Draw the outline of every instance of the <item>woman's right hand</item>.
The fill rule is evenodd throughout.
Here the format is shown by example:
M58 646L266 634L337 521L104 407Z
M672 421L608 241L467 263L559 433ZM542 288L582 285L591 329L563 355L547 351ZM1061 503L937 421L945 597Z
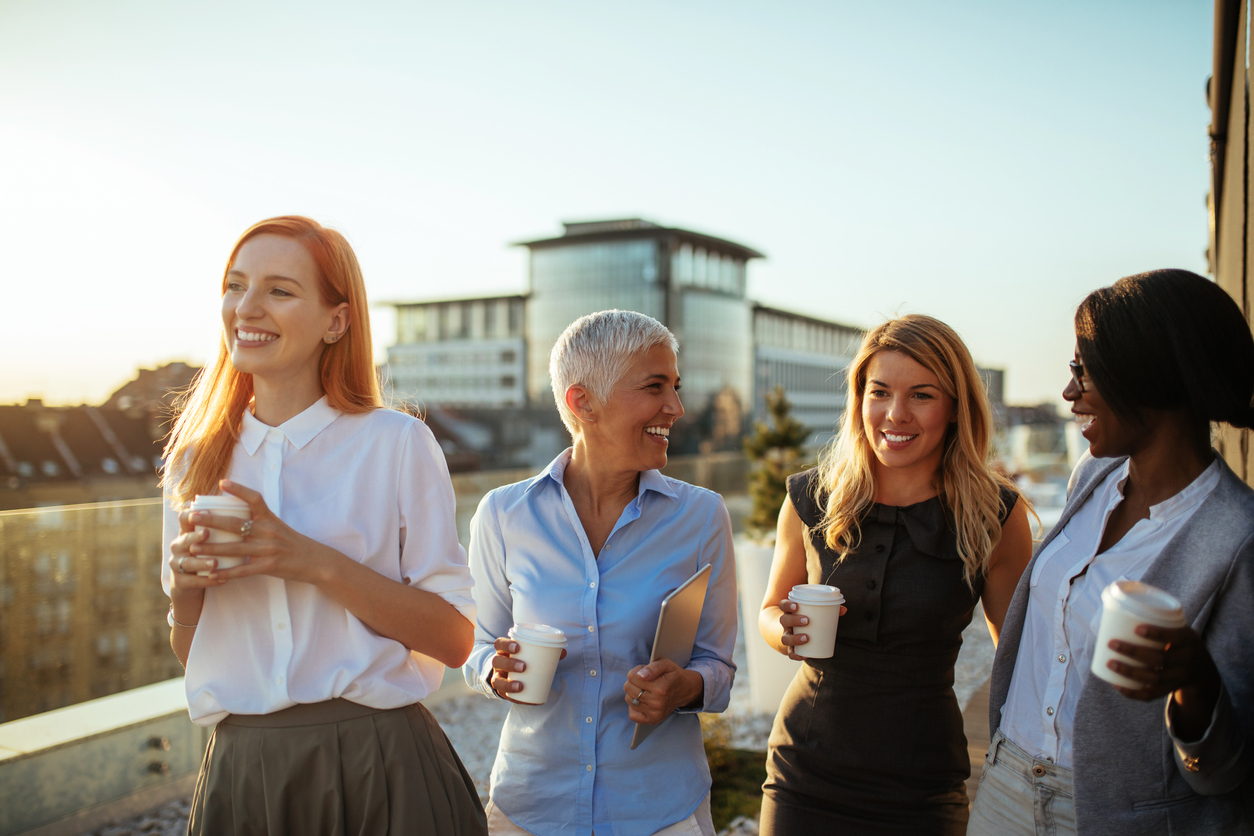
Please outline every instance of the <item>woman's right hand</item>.
M512 697L523 689L523 683L508 678L508 673L525 671L525 663L520 660L513 659L510 654L518 652L519 648L515 641L506 637L496 639L494 646L497 652L492 659L493 672L489 683L493 690L502 698L512 702L519 702Z
M809 642L808 634L796 632L796 628L808 625L809 621L808 617L795 614L799 606L794 602L786 598L780 601L778 605L782 613L778 621L784 629L781 638L782 644L788 647L788 657L796 661L804 661L805 657L798 656L792 648ZM843 617L847 612L847 608L841 604L839 614Z
M520 651L517 642L507 637L497 638L494 644L496 654L492 659L493 672L489 684L500 697L509 701L524 704L513 697L523 690L523 683L508 678L508 674L522 672L526 667L525 662L512 658L511 654ZM567 654L566 649L562 649L559 659L564 659Z
M781 639L782 644L788 647L788 658L798 661L803 661L803 657L797 655L792 648L807 643L809 639L808 635L802 632L796 632L796 628L807 626L810 620L805 616L796 614L799 605L786 598L781 600L778 604L781 614L779 621L784 630Z
M198 557L191 554L190 549L191 545L205 542L209 535L208 529L197 532L190 518L192 512L185 508L178 515L180 533L171 543L169 566L171 570L171 588L172 598L176 592L182 597L203 597L204 589L226 583L213 575L202 576L197 573L207 570L211 572L216 568L217 560L211 557Z

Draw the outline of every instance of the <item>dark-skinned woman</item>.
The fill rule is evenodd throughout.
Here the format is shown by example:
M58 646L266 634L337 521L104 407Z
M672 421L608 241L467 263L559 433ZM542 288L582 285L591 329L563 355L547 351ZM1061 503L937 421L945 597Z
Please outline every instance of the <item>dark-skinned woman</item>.
M990 699L992 741L971 818L969 834L1254 834L1250 800L1254 795L1254 670L1249 649L1254 620L1254 494L1211 447L1211 422L1254 427L1254 340L1240 310L1221 288L1200 276L1180 270L1162 270L1124 278L1089 295L1078 308L1072 379L1063 392L1091 446L1072 476L1068 503L1058 524L1042 543L1012 597L995 659ZM1141 687L1116 687L1091 673L1104 590L1117 580L1138 581L1163 590L1181 602L1186 626L1171 629L1139 623L1135 634L1160 644L1161 649L1110 639L1115 656L1106 666Z

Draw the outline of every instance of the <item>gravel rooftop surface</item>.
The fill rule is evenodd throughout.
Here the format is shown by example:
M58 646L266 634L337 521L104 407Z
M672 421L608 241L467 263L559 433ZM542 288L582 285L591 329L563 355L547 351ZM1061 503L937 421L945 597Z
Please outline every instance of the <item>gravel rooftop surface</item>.
M448 735L474 781L482 799L487 801L491 768L495 758L501 731L509 706L503 701L487 699L468 691L464 694L431 704L430 709ZM729 721L732 747L765 751L773 717L749 709L749 688L746 668L743 630L737 641L735 660L741 674L734 683L729 707L724 716ZM991 668L994 649L981 611L978 606L971 625L964 633L964 643L955 670L955 691L962 709L987 677ZM181 799L131 819L111 824L81 836L137 836L142 833L157 836L182 836L186 831L191 799ZM758 830L756 820L741 818L731 823L723 836L756 836Z

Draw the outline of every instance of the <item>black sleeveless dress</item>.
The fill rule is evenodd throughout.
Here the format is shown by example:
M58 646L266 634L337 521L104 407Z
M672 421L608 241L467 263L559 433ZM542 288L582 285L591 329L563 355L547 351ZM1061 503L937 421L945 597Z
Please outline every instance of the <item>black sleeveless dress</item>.
M816 470L790 476L787 491L804 525L808 582L838 585L846 599L847 614L840 619L834 655L830 659L807 660L784 696L770 739L761 823L763 836L811 833L963 836L969 809L964 784L971 771L962 718L952 686L962 631L969 623L983 587L983 577L975 579L974 592L966 586L951 519L938 497L906 507L874 504L862 522L859 549L840 563L816 530L823 513L815 496ZM1018 496L1003 489L1003 524Z

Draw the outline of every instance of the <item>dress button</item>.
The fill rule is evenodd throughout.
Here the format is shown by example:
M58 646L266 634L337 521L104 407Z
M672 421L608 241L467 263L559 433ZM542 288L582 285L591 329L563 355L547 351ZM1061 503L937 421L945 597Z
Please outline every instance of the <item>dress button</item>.
M874 618L874 614L867 610L864 614L864 619L867 621L872 621Z
M1043 766L1037 765L1033 765L1032 772L1034 776L1039 778L1045 776L1046 770Z
M870 590L874 590L877 585L875 579L870 579L866 581L866 587Z
M1047 707L1046 710L1047 715L1052 716L1053 716L1054 712L1054 708L1052 707Z

